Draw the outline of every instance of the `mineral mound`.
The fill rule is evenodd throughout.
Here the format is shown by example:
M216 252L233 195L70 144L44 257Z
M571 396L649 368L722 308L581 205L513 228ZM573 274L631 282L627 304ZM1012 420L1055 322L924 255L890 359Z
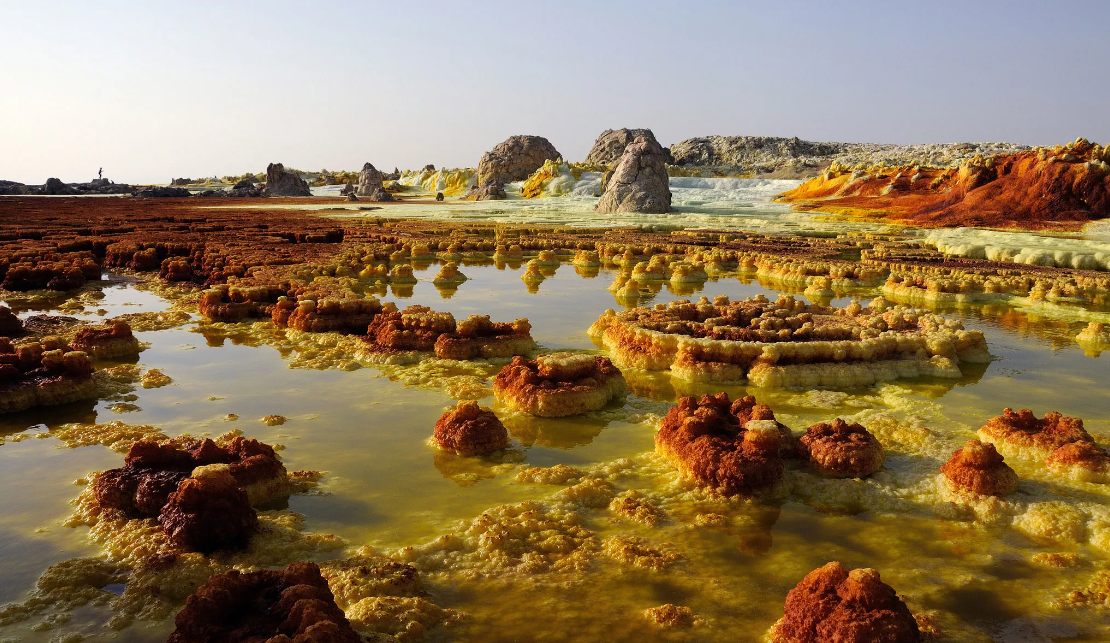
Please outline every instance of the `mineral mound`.
M844 309L808 304L785 295L773 303L762 295L733 303L718 295L712 303L704 296L697 304L684 300L621 312L607 311L589 328L589 335L609 348L611 356L619 366L653 370L670 370L673 375L691 381L746 381L760 387L869 386L877 382L916 376L959 377L958 361L982 362L990 359L982 331L966 331L959 322L915 309L889 305L879 297L867 309L854 302Z
M831 562L811 572L787 594L783 617L772 628L769 638L773 643L920 643L922 637L915 619L903 601L892 588L881 581L879 573L872 569L864 568L845 571L840 562Z
M74 349L86 352L90 356L97 359L108 359L137 354L140 349L139 341L134 337L130 325L122 320L115 320L102 327L85 327L78 330L74 339L71 344Z
M849 423L837 417L832 423L820 423L810 426L802 437L798 440L800 453L807 458L816 470L827 476L858 478L868 476L882 467L884 460L883 448L874 436L858 423Z
M601 409L613 399L625 393L626 387L624 377L607 357L580 354L557 353L548 355L541 355L535 360L530 361L518 355L496 375L493 384L494 393L501 402L521 412L540 417L562 417Z
M528 320L524 318L509 322L492 322L487 315L472 315L458 322L454 332L443 333L436 340L433 348L437 357L444 359L466 360L478 358L504 358L524 354L536 345L530 334L531 326Z
M455 452L463 456L484 455L503 449L508 443L508 431L491 410L480 407L475 400L463 400L458 402L457 406L443 414L434 427L433 440L439 448Z
M1110 483L1110 453L1096 444L1084 427L1082 419L1064 416L1057 412L1049 412L1042 418L1038 418L1028 409L1016 411L1006 408L1001 416L993 418L979 430L978 435L985 442L991 442L1006 456L1045 464L1050 470L1066 478L1079 481L1101 483Z
M1085 222L1110 217L1110 151L1081 138L1068 145L966 159L955 168L929 167L912 164L895 167L872 166L865 169L833 164L817 177L781 196L777 200L796 204L796 209L890 218L926 226L979 226L1031 228L1077 228Z
M8 338L0 337L0 413L10 413L38 406L50 406L68 403L96 396L95 385L91 376L93 369L87 353L75 351L59 337L44 337L40 342L29 342L14 346Z
M224 463L197 467L169 496L159 515L159 522L168 537L182 550L205 553L226 549L240 549L246 547L251 536L258 529L258 518L245 492L230 472L230 467Z
M682 397L660 422L655 438L656 446L677 464L683 472L701 484L727 495L752 495L771 489L782 479L784 468L781 452L794 441L789 429L777 422L771 409L765 405L757 404L754 397L748 396L731 402L726 392L713 395L705 394L700 398Z
M958 491L974 495L1004 496L1016 489L1018 482L1018 475L1009 465L1005 464L1003 456L997 452L994 445L971 439L966 442L964 447L953 452L951 457L941 466L941 471L948 485Z
M176 630L169 636L168 643L282 643L360 643L361 639L352 628L315 563L299 562L277 571L265 570L247 573L234 570L212 576L191 595L175 619Z

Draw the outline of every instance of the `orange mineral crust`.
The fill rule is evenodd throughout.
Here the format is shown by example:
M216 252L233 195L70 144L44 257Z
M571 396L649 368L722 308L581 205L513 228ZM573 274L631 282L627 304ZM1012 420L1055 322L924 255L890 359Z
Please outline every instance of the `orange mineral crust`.
M1064 416L1058 412L1049 412L1042 418L1036 417L1030 409L1023 409L1016 412L1007 407L1001 416L997 416L989 420L979 431L979 436L985 441L991 442L1005 451L1010 450L1016 452L1027 459L1041 460L1060 447L1075 442L1093 442L1092 438L1084 428L1082 419Z
M412 305L398 312L395 306L387 304L368 326L366 340L371 350L381 352L404 351L432 351L440 335L455 331L456 325L453 314L435 312L426 306Z
M264 570L246 573L235 570L212 576L191 595L175 619L176 628L167 643L358 643L362 640L352 628L315 563L299 562L277 571Z
M806 432L799 440L799 452L810 461L811 465L819 472L825 475L834 477L855 478L868 476L883 466L884 458L882 446L874 436L858 423L849 423L837 417L832 423L820 423L809 427Z
M69 403L82 399L95 397L95 384L92 377L93 368L88 355L81 351L75 351L59 337L48 336L37 342L29 342L13 346L8 338L0 336L0 413L11 413L38 406L50 406Z
M131 327L126 321L116 320L102 327L84 327L78 330L71 346L76 350L83 351L93 358L100 359L109 359L138 354L140 348L138 340L134 337Z
M787 594L783 617L772 628L769 638L772 643L920 643L922 637L915 619L903 601L892 588L881 581L879 573L873 569L863 568L846 571L839 562L831 562L805 575L804 579Z
M950 458L941 466L941 471L948 485L957 491L974 495L1004 496L1016 489L1018 482L1018 475L1009 465L1005 464L1003 456L997 452L994 445L973 439L967 441L963 447L953 452Z
M458 401L457 407L446 412L436 423L433 436L434 443L441 449L452 451L464 456L483 455L503 449L508 443L508 431L491 410L479 407L478 402L471 400Z
M326 298L318 300L308 299L293 300L286 297L280 297L272 309L272 319L278 327L286 326L294 330L317 332L363 333L383 309L382 304L374 297L359 299L348 299Z
M189 477L180 482L176 491L170 494L159 515L159 522L168 537L182 550L205 553L226 549L242 549L247 545L251 536L258 529L258 519L246 493L231 474L227 464L213 464L194 469Z
M998 155L985 159L979 156L964 161L957 167L944 169L917 166L849 168L833 164L819 176L780 196L778 201L794 203L797 209L890 218L917 225L934 227L961 226L1010 227L1033 229L1077 229L1087 222L1110 216L1110 159L1107 149L1081 138L1068 145Z
M530 415L545 417L559 417L578 414L601 409L613 399L626 393L626 383L620 370L606 357L581 354L558 353L547 355L541 355L535 360L530 361L518 355L498 373L493 383L493 390L498 399L511 408Z
M535 344L530 334L531 326L528 320L524 318L518 319L513 322L491 322L489 315L472 315L458 322L454 332L440 335L433 346L436 356L443 359L468 360L478 358L505 358L523 354L534 348Z
M792 443L793 439L788 429L776 421L770 407L758 404L751 395L731 402L726 392L713 395L705 394L701 398L683 397L660 422L655 439L658 448L678 464L684 473L703 485L727 495L752 495L770 489L783 479L784 463L780 453L784 444Z

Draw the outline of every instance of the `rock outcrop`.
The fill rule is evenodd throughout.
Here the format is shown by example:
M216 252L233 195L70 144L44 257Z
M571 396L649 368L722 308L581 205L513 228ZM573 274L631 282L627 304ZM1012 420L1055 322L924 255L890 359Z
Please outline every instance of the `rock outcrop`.
M636 138L642 136L652 141L657 141L651 129L634 129L622 128L617 130L609 129L602 132L595 141L585 160L585 164L608 165L614 163L620 159L628 145L634 142ZM667 164L674 164L669 148L663 148Z
M817 177L779 197L779 201L795 203L797 209L883 217L928 226L978 226L1034 228L1076 228L1089 221L1110 217L1110 151L1081 138L1068 145L967 159L955 167L943 168L920 165L882 166L853 169L835 163Z
M308 183L296 175L286 172L282 163L270 163L267 168L266 186L263 192L264 196L275 197L288 197L311 196L311 191Z
M506 183L524 180L547 161L561 159L561 155L547 139L538 136L516 135L507 139L482 156L478 170L478 184L471 191L467 198L481 200L505 198L503 187Z
M133 197L146 198L188 197L192 195L188 190L184 188L160 186L149 186L136 189L132 192Z
M359 197L366 197L372 201L394 201L393 196L386 191L383 186L383 175L371 163L366 162L359 174L359 181L355 194Z
M961 143L906 145L863 143L815 142L796 138L753 136L708 136L688 139L674 144L670 149L674 165L692 167L708 167L721 168L732 172L770 178L810 178L834 162L843 166L898 165L914 163L948 168L977 155L987 156L1000 153L1013 153L1030 148L1010 143Z
M639 135L632 144L628 145L612 175L607 182L601 199L594 210L601 213L633 212L642 213L665 213L670 210L671 198L664 149L654 140Z

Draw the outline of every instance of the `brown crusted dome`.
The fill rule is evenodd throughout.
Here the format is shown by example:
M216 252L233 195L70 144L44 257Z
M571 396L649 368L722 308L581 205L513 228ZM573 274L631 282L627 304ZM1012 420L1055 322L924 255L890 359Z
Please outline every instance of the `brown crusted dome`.
M464 400L458 402L457 406L443 414L436 424L434 431L434 441L440 448L454 451L463 456L484 455L502 449L508 444L508 432L501 422L491 410L481 408L476 401Z
M38 341L25 343L14 347L8 337L0 337L0 413L10 413L33 407L64 404L96 396L96 386L91 377L93 369L89 356L84 351L75 351L59 337L47 336Z
M23 325L21 321L12 311L8 306L0 305L0 336L11 337L23 334Z
M361 639L352 628L315 563L298 562L290 565L284 570L243 573L236 570L212 576L191 595L175 619L176 628L167 643L359 643Z
M274 491L284 486L288 474L271 446L239 435L223 448L209 439L199 440L184 446L143 440L133 443L125 459L125 466L100 473L94 483L93 490L99 504L104 507L118 510L131 517L154 517L159 515L169 496L198 467L214 464L225 464L238 485L245 489L253 502L269 501Z
M1007 407L1001 416L997 416L988 421L979 431L980 436L988 441L1020 449L1031 449L1045 454L1067 444L1075 442L1093 442L1092 437L1084 430L1082 419L1064 416L1058 412L1049 412L1042 419L1035 416L1031 410L1025 409L1015 412Z
M876 570L864 568L846 572L840 562L831 562L811 572L787 594L783 617L772 630L770 639L775 643L918 643L922 640L917 623L905 604L891 587L882 582Z
M884 458L882 446L875 437L862 426L856 423L850 424L839 418L830 423L821 423L811 426L799 440L799 450L821 474L836 477L863 477L875 472L883 466Z
M518 319L513 322L492 322L488 315L472 315L458 323L455 332L441 334L434 343L434 350L438 358L445 359L465 360L477 358L503 358L522 354L533 348L535 344L530 334L531 326L527 319Z
M383 305L374 297L354 299L322 298L318 300L306 298L297 301L280 296L271 313L271 317L276 326L286 326L295 330L317 332L362 333L383 309Z
M1094 482L1106 482L1105 478L1110 475L1110 454L1104 449L1092 442L1078 441L1063 446L1055 450L1046 460L1046 465L1051 469L1060 471L1073 468L1085 471L1089 475L1079 476Z
M134 337L130 325L122 320L115 320L104 326L100 327L85 327L78 330L72 343L73 348L88 353L91 357L99 359L107 359L136 354L141 350L138 340Z
M942 465L941 471L950 485L961 491L979 495L1003 496L1011 492L1017 487L1018 477L1012 468L1004 462L1003 456L997 452L994 445L971 438L962 448L953 452L949 460Z
M781 480L784 468L779 446L790 431L777 422L768 406L757 404L751 395L731 403L726 392L703 396L699 399L684 396L661 421L655 438L657 446L679 463L682 469L700 483L718 490L727 495L752 494L768 488Z
M399 312L395 310L381 312L368 326L366 340L375 351L432 351L440 334L455 332L456 324L451 313L438 313L425 306L412 305Z
M257 528L257 514L251 506L247 495L232 476L227 465L217 464L197 468L169 496L159 516L159 521L167 535L176 545L185 550L206 553L224 549L244 548Z
M529 361L518 355L498 373L493 383L494 392L498 399L518 411L541 417L562 417L601 409L611 400L625 393L626 385L621 371L606 357L581 354L557 353L539 356L536 360Z

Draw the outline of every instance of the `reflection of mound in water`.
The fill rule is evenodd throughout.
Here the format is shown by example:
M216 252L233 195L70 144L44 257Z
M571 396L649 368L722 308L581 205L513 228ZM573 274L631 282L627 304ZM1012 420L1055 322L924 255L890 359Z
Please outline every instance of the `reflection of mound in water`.
M731 508L726 514L713 511L699 512L694 515L692 521L697 526L714 530L737 538L737 547L745 553L754 556L766 555L771 549L773 544L772 531L781 514L781 508L778 504L752 500Z
M436 469L446 478L463 487L471 486L482 480L490 479L499 474L510 471L516 464L524 461L525 455L521 450L514 448L508 448L485 456L464 456L448 450L436 449L433 459L433 463Z
M567 449L591 444L609 424L610 420L590 415L583 415L561 418L547 418L519 414L504 418L503 422L511 435L519 440L523 446L536 445L546 447Z

